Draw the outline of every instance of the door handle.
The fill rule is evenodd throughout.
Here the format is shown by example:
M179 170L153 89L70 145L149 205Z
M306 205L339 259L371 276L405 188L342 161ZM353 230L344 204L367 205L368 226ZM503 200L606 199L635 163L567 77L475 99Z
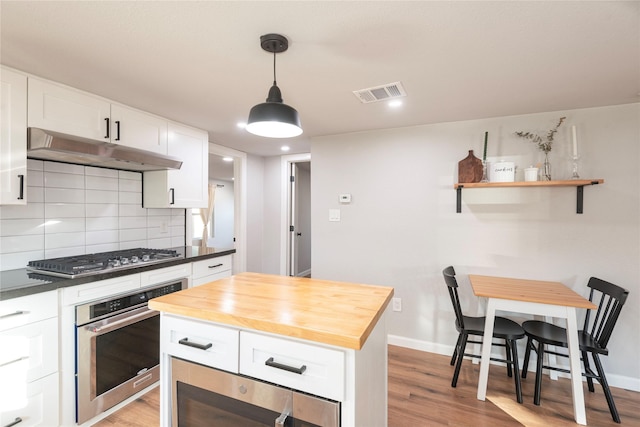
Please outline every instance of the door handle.
M171 197L170 199L170 203L168 204L172 205L175 204L175 190L174 188L170 188Z
M7 314L3 315L0 316L0 319L2 319L10 317L19 315L28 314L29 312L27 311L19 310L12 313Z
M208 266L209 269L217 268L223 266L223 263L221 263L217 264Z
M202 344L191 342L185 336L185 338L178 340L179 344L188 346L202 350L206 350L212 347L212 343Z
M16 417L13 422L9 422L11 423L5 425L4 427L11 427L16 425L22 422L23 421L22 418L18 417Z
M287 365L282 364L275 362L273 357L270 357L269 359L265 361L265 365L279 369L298 374L303 374L307 368L306 365L303 365L299 368L294 367Z
M120 121L115 121L116 127L116 136L115 140L118 141L120 140Z
M106 134L104 138L107 139L111 138L110 137L110 119L108 118L103 119L106 121Z
M24 176L25 175L22 174L18 175L19 181L19 195L17 199L19 200L23 200L24 198Z
M288 416L288 414L287 413L283 413L277 418L276 418L274 426L277 427L284 427L285 425L286 420Z

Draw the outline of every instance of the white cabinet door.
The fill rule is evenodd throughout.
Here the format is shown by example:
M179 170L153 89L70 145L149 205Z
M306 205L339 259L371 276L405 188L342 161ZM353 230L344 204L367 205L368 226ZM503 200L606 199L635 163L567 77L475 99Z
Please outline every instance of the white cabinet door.
M26 150L27 96L27 77L3 68L0 72L1 85L0 90L1 105L0 110L0 165L0 205L23 205L27 203L26 191L27 167Z
M148 208L164 208L168 207L181 208L206 208L208 203L208 134L200 130L169 122L168 155L181 159L183 163L180 170L144 172L143 207Z
M0 425L4 426L11 425L18 427L32 427L37 426L46 427L59 426L59 420L58 373L54 373L37 381L23 385L25 387L18 392L14 388L11 393L7 398L0 401Z
M110 141L109 127L110 113L110 103L103 99L76 90L72 88L33 78L28 78L28 127L34 127L106 142Z
M117 104L111 104L111 142L122 145L163 154L167 154L167 121L159 117L155 116Z

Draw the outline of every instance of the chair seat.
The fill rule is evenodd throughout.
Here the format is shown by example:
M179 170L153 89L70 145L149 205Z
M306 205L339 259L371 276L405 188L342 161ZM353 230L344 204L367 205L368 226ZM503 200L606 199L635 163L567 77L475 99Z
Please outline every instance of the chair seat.
M496 316L493 333L493 337L502 339L515 340L525 337L525 332L521 326L516 322L506 318ZM485 317L475 317L463 316L463 318L465 329L469 335L484 335ZM456 328L460 333L461 330L457 321L456 322Z
M530 320L523 323L522 327L527 336L546 345L552 345L564 347L568 347L566 332L565 328L543 321ZM578 333L578 339L580 350L599 353L599 354L608 355L608 348L602 348L592 336L581 330Z

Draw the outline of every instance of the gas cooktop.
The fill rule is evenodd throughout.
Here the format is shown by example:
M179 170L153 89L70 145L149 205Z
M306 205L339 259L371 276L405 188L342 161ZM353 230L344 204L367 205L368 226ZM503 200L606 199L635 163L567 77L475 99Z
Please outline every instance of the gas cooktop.
M33 261L28 261L27 270L45 275L69 278L81 277L118 270L127 269L174 260L182 256L176 251L168 249L157 249L137 248L132 249L90 254Z

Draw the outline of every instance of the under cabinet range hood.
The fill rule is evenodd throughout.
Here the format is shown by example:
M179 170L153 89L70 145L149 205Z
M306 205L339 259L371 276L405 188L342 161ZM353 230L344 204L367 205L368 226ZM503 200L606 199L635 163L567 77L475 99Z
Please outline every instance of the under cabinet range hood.
M182 160L170 156L111 143L73 136L36 128L28 128L27 158L46 160L101 167L132 171L151 171L175 169L180 169L182 165Z

